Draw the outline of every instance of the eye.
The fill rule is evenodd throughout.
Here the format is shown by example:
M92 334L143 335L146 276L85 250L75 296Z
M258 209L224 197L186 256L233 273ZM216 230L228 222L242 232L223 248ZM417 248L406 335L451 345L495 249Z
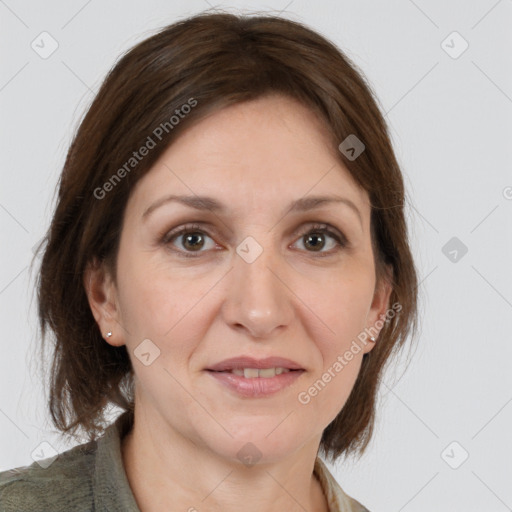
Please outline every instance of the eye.
M326 224L316 224L312 226L308 226L306 230L301 232L299 241L302 241L304 247L312 248L306 252L316 252L318 256L322 257L329 256L348 245L347 239L345 237L342 233ZM326 245L326 239L331 238L331 250L326 251L322 251Z
M163 237L162 242L163 244L167 245L176 240L180 242L181 247L176 251L186 257L194 257L197 255L191 253L205 252L200 250L205 247L205 239L209 238L213 242L212 238L207 234L201 226L194 224L186 225L168 233ZM216 246L214 242L213 247Z
M314 224L299 232L299 239L296 243L301 241L307 252L316 253L315 256L323 257L331 255L348 245L348 242L344 235L336 229L327 224ZM210 249L214 249L216 245L212 238L205 231L202 226L195 224L188 224L169 232L162 237L161 243L167 246L179 242L180 247L176 249L172 249L181 256L188 257L198 257L201 252L207 252L201 249L208 249L207 239L211 241ZM323 251L329 238L331 239L330 250Z

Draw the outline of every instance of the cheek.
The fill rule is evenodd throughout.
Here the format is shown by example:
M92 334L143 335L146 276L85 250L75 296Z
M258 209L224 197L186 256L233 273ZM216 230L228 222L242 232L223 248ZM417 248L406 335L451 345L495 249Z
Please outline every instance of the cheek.
M356 380L361 366L364 344L357 338L366 326L365 322L373 296L374 283L370 269L353 266L351 274L341 274L323 289L314 300L315 312L319 318L315 323L318 332L309 334L315 340L322 359L322 369L307 383L308 387L302 390L303 394L298 397L300 403L307 407L313 407L319 416L328 423L336 416L346 402Z
M122 318L130 335L157 339L172 338L172 333L180 330L181 325L189 323L188 318L188 313L193 310L199 298L204 296L207 291L208 279L193 279L190 274L179 268L171 267L159 251L147 252L135 247L130 248L128 244L119 251L118 270L120 295L119 299Z
M165 368L183 384L188 386L190 363L196 350L206 335L209 323L212 317L207 295L218 279L216 275L192 277L190 272L178 268L170 269L161 258L150 258L147 254L133 252L131 256L119 261L119 285L123 327L125 327L126 345L131 355L132 363L141 383L155 389L150 393L157 396L175 382L163 369ZM142 352L142 341L150 339L153 344L147 345L158 354L158 358L147 368L137 360L137 354ZM186 396L180 397L178 392L177 401L186 400Z
M324 363L329 363L348 348L353 340L367 327L366 320L372 302L375 282L373 278L372 269L362 265L353 265L325 283L312 300L315 312L319 318L319 324L324 323L323 332L328 335L318 336L321 350L328 360L324 359Z

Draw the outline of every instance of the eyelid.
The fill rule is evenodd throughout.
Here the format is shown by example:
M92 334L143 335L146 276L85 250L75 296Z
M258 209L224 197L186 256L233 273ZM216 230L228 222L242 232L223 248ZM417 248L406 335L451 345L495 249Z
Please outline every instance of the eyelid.
M158 237L161 239L162 243L169 243L171 239L186 232L190 232L197 231L203 232L209 236L209 234L206 230L210 229L215 232L214 227L207 223L206 226L202 223L198 223L192 222L190 223L186 223L170 230L165 230L161 236Z
M349 242L348 239L342 231L331 224L324 222L309 222L301 229L297 232L298 236L302 236L308 233L317 231L324 231L331 236L339 237L341 243L348 246Z

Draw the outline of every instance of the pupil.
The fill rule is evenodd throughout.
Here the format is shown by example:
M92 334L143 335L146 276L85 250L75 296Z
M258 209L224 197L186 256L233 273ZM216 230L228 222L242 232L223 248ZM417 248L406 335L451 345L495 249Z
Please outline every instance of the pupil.
M197 233L192 233L194 234L190 234L186 235L186 238L185 245L187 245L189 241L189 240L193 239L192 240L196 237L197 237L201 238L201 234ZM191 248L198 248L202 247L200 245L194 244L194 242L192 242Z
M308 240L307 244L308 243L312 240L311 239L319 238L322 239L322 235L320 234L315 234L311 235L308 235L307 240ZM322 243L318 244L313 244L313 248L316 250L321 249L322 247Z

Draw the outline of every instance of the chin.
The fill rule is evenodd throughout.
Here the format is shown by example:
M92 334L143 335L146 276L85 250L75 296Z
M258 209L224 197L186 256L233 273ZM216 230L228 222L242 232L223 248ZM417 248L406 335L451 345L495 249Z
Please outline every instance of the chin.
M244 464L249 467L255 464L272 463L283 460L301 448L307 440L304 430L291 423L284 429L284 422L280 424L287 415L283 415L278 418L268 417L259 421L249 417L243 422L237 422L236 427L233 423L224 425L233 436L224 435L220 437L216 436L215 440L211 439L208 443L213 451L227 459Z

